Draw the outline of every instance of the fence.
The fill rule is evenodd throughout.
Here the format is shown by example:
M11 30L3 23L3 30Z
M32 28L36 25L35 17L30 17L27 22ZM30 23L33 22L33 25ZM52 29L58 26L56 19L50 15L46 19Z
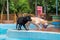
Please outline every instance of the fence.
M17 23L16 22L17 17L16 14L9 14L9 21L13 21L13 23ZM4 23L2 22L7 21L7 14L6 14L1 15L0 13L0 23ZM19 13L18 16L18 17L23 16L23 14ZM24 14L24 17L25 16L30 14ZM31 14L29 15L33 16L35 15Z
M7 14L6 14L1 15L0 13L0 23L3 23L3 21L7 20ZM9 20L14 20L12 21L16 22L16 14L9 14Z

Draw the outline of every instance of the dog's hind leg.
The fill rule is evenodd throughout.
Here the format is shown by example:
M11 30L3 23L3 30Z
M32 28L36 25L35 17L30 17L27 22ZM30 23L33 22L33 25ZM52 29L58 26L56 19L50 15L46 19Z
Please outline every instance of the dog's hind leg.
M16 24L16 29L18 29L18 24Z
M23 30L21 29L22 25L19 25L18 30Z

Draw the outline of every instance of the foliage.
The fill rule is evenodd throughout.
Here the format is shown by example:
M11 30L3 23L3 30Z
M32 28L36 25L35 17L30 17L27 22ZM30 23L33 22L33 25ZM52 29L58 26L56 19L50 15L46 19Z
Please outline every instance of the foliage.
M28 1L29 0L21 0L23 1L19 0L18 0L16 4L15 2L11 0L10 3L10 11L15 12L13 11L23 13L27 13L31 11Z
M36 0L9 0L9 9L10 13L18 12L23 13L34 13L35 11L35 6ZM37 0L37 4L38 6L42 6L44 11L44 6L46 6L47 10L46 8L48 14L49 13L56 13L56 1L54 0ZM1 12L3 4L3 1L5 0L0 0L0 12ZM60 0L58 0L58 13L60 13ZM5 1L6 3L6 0Z
M9 4L11 5L9 5L10 13L15 11L16 10L15 7L13 0L12 2L11 0Z

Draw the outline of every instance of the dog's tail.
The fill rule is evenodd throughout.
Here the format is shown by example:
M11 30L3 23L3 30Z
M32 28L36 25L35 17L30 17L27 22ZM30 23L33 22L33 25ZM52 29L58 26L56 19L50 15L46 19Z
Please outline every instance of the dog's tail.
M16 11L16 15L18 19L18 15Z

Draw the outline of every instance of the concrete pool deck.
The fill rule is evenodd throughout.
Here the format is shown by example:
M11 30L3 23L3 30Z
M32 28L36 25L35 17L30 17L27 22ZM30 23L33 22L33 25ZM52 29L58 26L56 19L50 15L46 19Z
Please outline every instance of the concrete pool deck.
M42 28L41 31L47 31L56 32L60 32L60 29L54 28L46 28L48 29Z
M34 27L30 29L30 30L41 31L47 31L56 32L60 32L60 29L54 28L55 27L45 28L47 29L43 28L39 30L38 30L35 28L33 28L36 26L31 26ZM1 24L0 23L1 27L0 28L7 29L15 29L16 24ZM7 25L7 27L5 26ZM13 26L14 26L14 27L13 28Z

